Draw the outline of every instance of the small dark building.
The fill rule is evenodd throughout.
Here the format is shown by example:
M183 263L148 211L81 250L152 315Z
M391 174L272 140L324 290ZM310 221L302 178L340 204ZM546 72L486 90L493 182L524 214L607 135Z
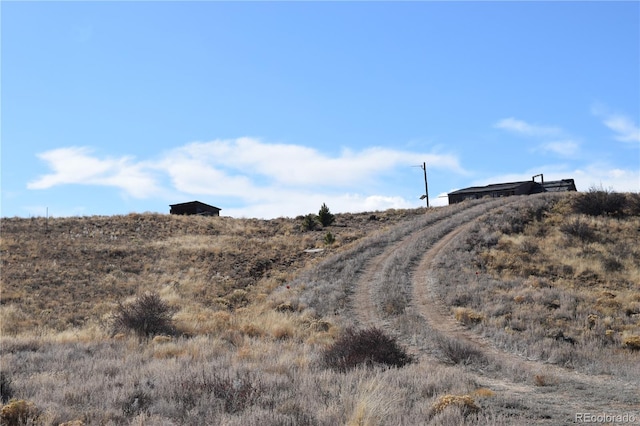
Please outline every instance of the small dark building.
M516 195L527 195L544 192L553 192L576 191L576 187L573 179L565 179L557 181L550 181L544 182L543 177L541 182L537 182L533 180L527 181L507 183L494 184L478 187L471 187L455 191L448 194L449 204L459 203L465 200L489 197L495 198Z
M558 192L577 191L575 184L573 179L561 179L563 180L543 182L542 184L544 188L545 192Z
M185 215L195 215L214 216L218 216L221 209L198 201L193 201L184 203L170 205L170 214Z

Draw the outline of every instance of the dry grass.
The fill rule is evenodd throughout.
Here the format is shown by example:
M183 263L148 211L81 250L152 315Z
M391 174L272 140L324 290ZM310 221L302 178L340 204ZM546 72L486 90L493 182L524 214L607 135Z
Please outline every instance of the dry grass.
M441 296L452 305L456 319L469 326L480 327L479 332L490 335L497 344L536 359L544 359L558 364L600 373L634 375L633 363L637 362L632 337L624 344L624 336L637 335L640 330L639 300L640 278L640 249L637 243L640 215L629 215L621 217L589 216L574 213L573 204L579 195L571 197L538 196L504 210L501 217L491 216L479 221L467 236L450 249L450 256L441 262ZM474 297L462 297L470 293Z
M2 412L19 408L44 426L66 423L148 425L165 424L294 425L472 424L546 423L546 417L567 414L558 408L547 410L476 382L467 369L484 368L492 361L465 344L440 335L411 317L409 270L438 238L490 208L484 201L438 209L423 209L337 215L335 224L320 231L305 231L301 218L263 220L135 214L114 217L7 219L1 221L0 259L2 268L0 369L16 400L3 402ZM462 323L484 330L503 346L522 345L562 364L573 356L559 349L579 346L587 339L618 353L616 363L637 362L638 351L630 349L638 335L638 248L625 235L638 226L637 219L582 218L597 239L575 244L576 237L560 230L562 203L556 203L538 219L525 220L506 207L496 226L482 225L471 237L477 242L451 254L448 277L456 275L465 283L452 285L452 294L444 294ZM404 344L413 337L429 344L426 350L444 358L444 363L431 358L392 369L375 366L336 371L325 366L321 355L353 324L348 311L355 279L369 260L388 244L424 230L424 240L390 260L373 286L378 308ZM109 321L118 304L131 302L146 291L156 292L174 311L175 333L142 339L131 333L110 334ZM551 250L573 251L576 246L584 247L583 260L564 257L558 263ZM539 387L553 388L553 379L541 374ZM551 337L537 334L541 329L556 330ZM509 258L506 253L515 251L528 258ZM336 240L329 245L324 241L328 230ZM322 252L306 253L307 248L324 248Z

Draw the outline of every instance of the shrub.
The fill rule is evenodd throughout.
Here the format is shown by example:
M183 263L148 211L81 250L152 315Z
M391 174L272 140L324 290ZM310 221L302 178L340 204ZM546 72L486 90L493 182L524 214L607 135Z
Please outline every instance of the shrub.
M121 404L122 411L125 416L133 417L145 411L151 405L152 399L151 395L143 391L139 390L136 390L128 396Z
M12 381L10 377L4 372L0 372L0 399L2 404L6 404L13 396L14 392L12 385Z
M626 202L627 210L629 215L637 216L640 215L640 193L628 193L626 196Z
M311 231L315 230L317 226L317 219L316 215L312 214L307 214L309 215L304 216L302 220L302 226L304 230Z
M115 333L120 332L133 331L140 337L149 337L160 334L167 335L171 335L175 334L175 330L172 317L175 312L175 310L162 300L158 294L154 292L148 292L137 297L133 302L124 304L120 302L113 316L113 328Z
M41 411L37 408L33 402L24 400L18 400L12 399L4 406L0 412L0 424L8 426L20 426L24 425L37 424Z
M357 330L349 328L339 337L337 341L324 352L323 357L325 365L338 371L346 371L360 365L372 366L376 364L382 364L394 367L401 367L412 362L412 358L404 349L399 346L394 338L386 336L383 331L377 328L372 328L361 330Z
M335 216L331 213L328 207L327 207L325 203L323 203L319 211L318 217L320 222L324 228L325 227L331 225L335 220Z
M479 323L484 320L484 315L476 312L471 309L463 307L458 307L454 309L454 313L456 320L468 326L471 326Z
M172 399L185 411L189 411L198 404L201 395L211 395L220 401L225 412L230 413L238 413L257 403L262 393L264 387L261 381L249 374L242 374L238 372L235 376L218 373L209 373L203 371L200 375L185 379L180 380L174 387L174 394Z
M565 222L560 225L560 231L568 235L573 236L579 238L582 242L586 242L594 240L594 231L590 228L589 224L583 221L578 218L575 219Z
M628 336L624 336L622 341L623 347L628 349L635 350L640 350L640 335L626 335Z
M450 406L457 407L462 413L465 416L478 412L480 409L473 399L470 395L449 395L444 395L438 398L431 408L433 414L438 414Z
M592 216L602 216L606 215L617 216L621 216L625 207L626 201L624 194L617 193L611 190L606 190L601 187L591 187L588 192L579 194L574 200L573 207L576 212Z
M474 363L486 364L487 360L484 354L469 343L460 340L439 335L435 341L440 350L443 361L452 364L461 364L466 365Z
M326 245L331 245L335 242L335 238L333 234L330 232L328 232L325 234L324 241Z

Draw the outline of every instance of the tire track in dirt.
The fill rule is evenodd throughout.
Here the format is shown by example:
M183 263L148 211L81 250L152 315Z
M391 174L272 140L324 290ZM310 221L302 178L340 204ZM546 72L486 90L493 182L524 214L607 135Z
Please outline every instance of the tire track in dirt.
M443 237L425 254L413 273L413 302L420 315L439 333L467 342L495 361L514 364L530 372L531 376L541 371L568 382L576 381L589 386L611 386L612 382L609 376L590 375L541 361L524 358L512 352L505 351L497 347L488 339L475 333L471 330L458 322L452 315L444 302L436 296L437 279L432 274L431 267L438 257L446 254L447 245L452 244L454 240L464 234L470 227L472 222L454 230ZM614 385L619 386L620 382Z
M355 286L352 303L352 311L357 323L364 327L378 326L382 323L388 322L379 312L375 302L377 289L375 284L383 274L387 262L400 250L414 245L422 239L430 232L433 227L444 222L455 220L465 214L469 214L469 211L482 210L486 209L486 205L472 206L469 210L456 213L431 222L419 231L405 236L387 245L382 252L368 261ZM477 216L482 215L479 212Z
M513 370L524 371L524 376L533 378L537 374L542 374L558 382L558 386L551 390L503 377L467 369L469 374L479 383L494 390L525 399L534 399L536 403L555 408L556 413L569 419L572 414L587 410L609 412L616 404L597 396L602 394L602 389L607 389L609 394L614 395L624 389L627 394L637 395L633 384L615 380L607 376L595 376L568 370L552 364L524 358L516 354L499 349L488 339L473 332L455 320L446 305L436 295L435 289L437 284L430 270L435 260L446 252L447 246L471 228L471 224L488 211L477 206L477 211L464 223L455 225L464 212L458 213L429 225L424 229L390 244L382 252L368 262L355 287L352 302L352 311L357 322L364 327L376 326L385 329L394 328L376 306L377 292L383 291L375 286L387 263L397 251L413 246L426 236L434 225L449 222L453 230L437 236L436 240L411 269L412 283L410 307L434 330L439 334L462 341L477 350L495 365L508 365ZM410 344L409 352L425 360L434 358L416 345ZM637 410L638 406L623 405L624 410ZM599 392L595 394L589 389L600 388ZM410 341L410 337L404 336L403 341ZM495 209L505 205L500 203Z

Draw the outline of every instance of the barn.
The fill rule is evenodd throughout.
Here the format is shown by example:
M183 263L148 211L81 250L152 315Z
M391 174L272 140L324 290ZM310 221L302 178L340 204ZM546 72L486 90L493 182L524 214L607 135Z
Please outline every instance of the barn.
M576 191L576 187L573 179L564 179L556 181L549 181L545 182L543 178L541 182L537 182L533 180L527 181L505 183L493 184L485 186L471 187L458 190L448 194L449 204L453 204L461 202L465 200L489 197L496 198L517 195L527 195L544 192L555 192Z
M213 206L197 201L188 202L170 205L170 214L183 215L192 215L215 216L219 216L221 209L217 207Z

